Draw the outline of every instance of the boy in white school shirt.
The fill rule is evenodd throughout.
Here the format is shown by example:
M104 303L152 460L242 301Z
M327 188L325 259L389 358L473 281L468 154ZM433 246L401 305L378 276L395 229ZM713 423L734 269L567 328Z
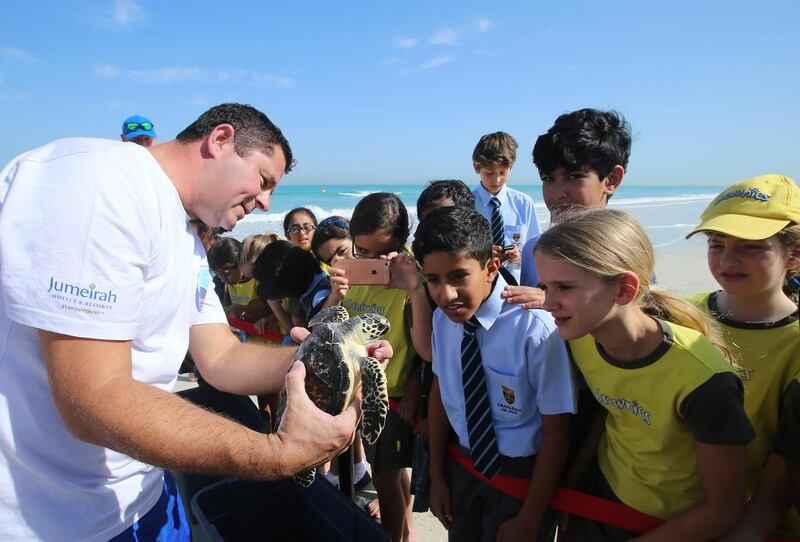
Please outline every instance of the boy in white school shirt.
M516 159L517 142L512 136L504 132L496 132L482 136L473 151L473 168L480 178L480 184L472 191L475 198L475 208L490 224L495 254L507 265L518 285L520 278L520 249L529 239L538 236L541 232L535 212L533 199L524 193L506 186L509 176ZM506 250L502 247L513 247Z
M434 381L429 400L429 419L431 466L431 509L449 531L449 540L480 541L530 539L534 532L546 533L552 529L552 515L544 516L558 481L568 449L570 414L575 413L575 399L568 355L549 313L505 303L500 295L506 283L498 273L499 259L493 256L490 224L474 210L464 207L446 207L435 210L424 219L416 231L413 250L427 280L428 290L439 308L434 312L432 341Z

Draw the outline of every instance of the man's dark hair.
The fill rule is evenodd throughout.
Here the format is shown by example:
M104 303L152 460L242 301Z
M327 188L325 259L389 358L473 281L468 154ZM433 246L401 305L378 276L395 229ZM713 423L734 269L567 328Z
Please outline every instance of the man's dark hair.
M213 107L201 115L198 119L177 135L176 140L182 143L189 143L199 141L208 135L213 129L222 124L231 124L234 129L234 150L239 156L244 157L251 152L258 151L271 155L273 145L279 145L283 151L286 162L285 173L289 172L295 164L290 146L280 129L271 122L266 115L253 107L248 105L233 103L225 103Z
M418 198L416 205L417 209L417 215L421 220L423 215L439 205L436 204L445 198L451 199L455 205L474 207L475 203L473 193L463 181L454 180L439 180L431 181L429 185L424 189Z
M601 180L607 177L617 164L627 169L632 139L630 124L617 111L604 111L586 108L559 116L546 134L540 135L537 139L532 152L534 165L542 172L551 173L560 167L572 172L584 168L590 168L596 171Z
M238 267L241 248L241 242L236 239L229 237L222 237L215 242L208 252L207 259L210 269L217 273L231 270Z
M400 244L405 244L410 233L408 213L405 206L397 195L389 192L370 193L360 200L354 209L350 222L351 236L354 240L356 236L375 233L380 230L388 231Z
M516 152L518 145L516 141L511 135L501 131L499 131L482 136L474 149L472 157L473 161L481 167L496 164L506 167L512 167L516 160Z
M425 256L433 252L444 252L452 254L458 254L465 253L469 256L475 258L482 267L488 261L492 254L492 236L489 222L473 208L461 206L439 207L433 211L421 222L416 230L412 246L415 258L423 265Z
M321 270L319 263L313 255L288 241L280 240L273 242L266 246L259 256L254 265L253 276L259 283L258 294L262 299L274 299L286 297L300 297L310 285L313 279Z

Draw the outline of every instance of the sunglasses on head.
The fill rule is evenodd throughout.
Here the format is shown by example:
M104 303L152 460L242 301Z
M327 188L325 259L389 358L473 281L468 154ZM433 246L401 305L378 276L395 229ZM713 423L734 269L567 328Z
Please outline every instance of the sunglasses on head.
M135 123L137 122L130 122L125 125L128 131L131 132L135 131L141 128L147 131L151 131L153 128L153 124L149 122Z
M321 228L335 226L345 230L349 230L349 226L347 222L343 219L338 217L329 217L319 222L318 227Z

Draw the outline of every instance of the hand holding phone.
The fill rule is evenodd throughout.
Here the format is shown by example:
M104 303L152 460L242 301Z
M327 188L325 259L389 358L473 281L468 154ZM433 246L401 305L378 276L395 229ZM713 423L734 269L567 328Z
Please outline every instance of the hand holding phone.
M389 271L390 261L381 259L346 259L335 262L334 268L342 269L345 273L345 277L350 284L369 285L388 285L390 278L390 273Z

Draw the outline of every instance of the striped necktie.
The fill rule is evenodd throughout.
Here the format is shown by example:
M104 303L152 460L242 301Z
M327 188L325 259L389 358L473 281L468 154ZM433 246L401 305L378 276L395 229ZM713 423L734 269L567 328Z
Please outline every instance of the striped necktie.
M474 468L489 479L497 472L501 465L501 461L492 420L490 403L485 381L485 376L478 341L475 333L478 326L477 321L474 317L464 324L464 331L461 348L462 364L462 378L465 400L465 411L470 447L470 453Z
M493 195L490 200L490 203L492 207L491 220L491 226L493 243L496 245L505 246L504 224L502 215L500 209L501 204L498 198Z

